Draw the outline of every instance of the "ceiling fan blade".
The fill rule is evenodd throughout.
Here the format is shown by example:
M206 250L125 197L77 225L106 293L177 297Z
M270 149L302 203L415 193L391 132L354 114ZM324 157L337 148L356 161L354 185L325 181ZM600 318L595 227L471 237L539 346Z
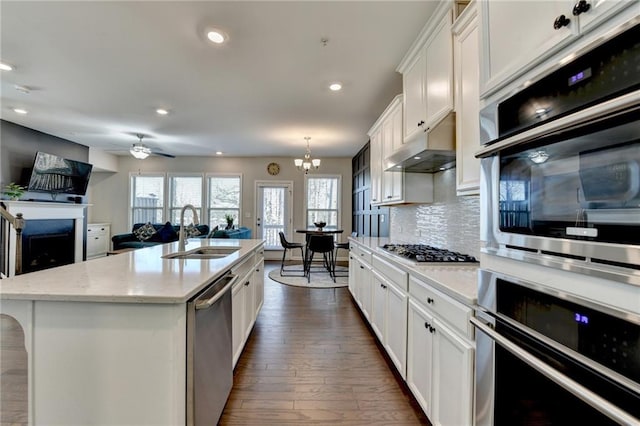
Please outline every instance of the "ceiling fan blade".
M175 158L175 155L163 153L161 152L151 150L153 151L151 153L154 155L161 156L169 158Z

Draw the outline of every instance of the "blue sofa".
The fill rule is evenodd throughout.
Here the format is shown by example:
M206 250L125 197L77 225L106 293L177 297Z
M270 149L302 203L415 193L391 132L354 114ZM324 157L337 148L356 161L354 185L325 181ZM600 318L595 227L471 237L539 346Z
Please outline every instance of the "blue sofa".
M160 231L147 240L141 241L133 232L145 224L139 223L134 224L131 233L117 234L112 237L113 250L117 250L127 248L134 248L134 249L147 247L159 244L163 244L169 242L178 241L179 237L179 226L173 225L167 222L167 224L152 224L156 231ZM200 233L201 234L194 238L207 238L209 234L209 229L208 225L198 225L197 228Z
M222 238L245 239L251 239L251 229L246 227L240 227L235 229L230 230L222 229L216 229L209 234L209 238Z

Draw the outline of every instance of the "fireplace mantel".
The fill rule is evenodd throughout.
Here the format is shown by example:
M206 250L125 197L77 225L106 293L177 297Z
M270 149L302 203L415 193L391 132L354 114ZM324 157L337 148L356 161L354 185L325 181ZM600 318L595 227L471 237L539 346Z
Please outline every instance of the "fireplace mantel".
M24 201L19 201L1 200L1 202L9 213L14 216L18 213L22 213L25 223L25 228L29 226L29 220L56 219L73 219L75 232L74 249L74 263L83 261L84 224L85 208L91 204L83 204L52 202ZM13 276L15 272L16 249L15 244L16 236L16 232L14 228L10 227L8 238L4 243L8 245L6 252L8 255L8 276Z

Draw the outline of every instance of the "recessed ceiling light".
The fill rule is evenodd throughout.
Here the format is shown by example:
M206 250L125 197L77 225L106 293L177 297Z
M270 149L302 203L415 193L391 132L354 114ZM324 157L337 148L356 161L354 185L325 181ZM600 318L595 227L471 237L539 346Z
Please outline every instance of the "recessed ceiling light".
M207 37L210 41L214 43L219 44L223 43L226 39L227 38L223 32L219 30L215 29L212 29L207 32Z
M166 115L168 114L168 110L160 108L158 108L157 110L156 108L156 113L160 115Z
M0 70L10 71L13 70L13 67L9 65L4 63L0 63Z
M341 90L342 86L341 83L336 82L329 85L330 90L334 91L338 91Z
M224 154L220 151L217 151L216 154L217 155L221 155Z
M420 160L422 158L419 156L414 156L415 161L416 160Z
M19 108L14 108L13 111L19 114L27 114L27 110Z
M448 170L444 167L440 167L439 170L441 171L443 171Z

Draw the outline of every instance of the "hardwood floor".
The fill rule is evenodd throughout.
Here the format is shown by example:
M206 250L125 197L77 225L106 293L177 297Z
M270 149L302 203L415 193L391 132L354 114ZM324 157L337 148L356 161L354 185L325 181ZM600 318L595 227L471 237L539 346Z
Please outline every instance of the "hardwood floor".
M24 332L16 320L6 315L0 314L0 359L0 426L21 426L27 424L28 397L27 354L24 345Z
M265 302L234 374L234 386L220 421L221 425L305 424L376 425L409 425L430 424L409 393L401 379L396 378L372 335L351 299L347 288L333 289L310 289L286 286L270 280L267 275L271 269L279 267L278 262L265 265Z

